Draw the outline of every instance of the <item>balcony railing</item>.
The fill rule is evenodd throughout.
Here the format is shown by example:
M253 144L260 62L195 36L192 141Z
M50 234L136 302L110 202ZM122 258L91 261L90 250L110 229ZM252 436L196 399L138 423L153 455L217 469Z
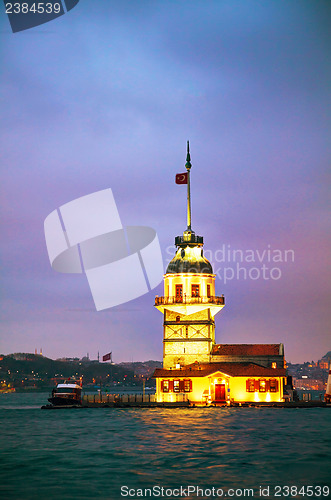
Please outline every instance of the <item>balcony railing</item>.
M205 296L193 296L185 295L183 296L170 296L166 297L162 296L157 296L155 299L155 306L161 305L178 304L210 304L223 305L225 304L225 300L224 296L213 296L209 297Z
M198 245L203 245L203 238L202 236L198 236L193 233L191 233L187 235L179 236L175 237L175 245L178 246L190 245L191 243L191 246Z
M155 394L144 394L146 395L138 394L112 394L101 393L97 394L84 395L82 399L83 404L94 403L124 403L145 402L155 402Z

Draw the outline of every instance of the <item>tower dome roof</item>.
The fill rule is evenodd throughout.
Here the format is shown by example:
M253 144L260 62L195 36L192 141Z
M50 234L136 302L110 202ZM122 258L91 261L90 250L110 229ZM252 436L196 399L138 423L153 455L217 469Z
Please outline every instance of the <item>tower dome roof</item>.
M213 270L211 265L209 261L203 256L203 250L201 246L188 246L184 247L182 246L178 248L174 257L168 265L166 272L166 274L188 273L209 274L213 274Z

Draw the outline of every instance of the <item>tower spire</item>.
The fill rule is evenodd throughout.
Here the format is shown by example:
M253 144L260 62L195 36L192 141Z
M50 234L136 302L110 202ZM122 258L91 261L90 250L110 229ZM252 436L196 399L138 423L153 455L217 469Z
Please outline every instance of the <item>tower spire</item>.
M187 231L191 231L191 204L190 183L190 178L191 160L189 146L189 141L187 141L187 154L185 167L186 167L188 175L187 184Z

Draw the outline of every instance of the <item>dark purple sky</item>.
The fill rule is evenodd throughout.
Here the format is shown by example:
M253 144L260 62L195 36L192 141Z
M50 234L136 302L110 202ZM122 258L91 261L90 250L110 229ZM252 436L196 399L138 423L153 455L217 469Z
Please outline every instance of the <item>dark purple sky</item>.
M50 268L42 226L47 215L62 204L89 193L111 187L124 225L147 225L157 230L166 265L174 238L185 230L185 186L175 186L174 174L184 171L186 140L190 138L192 159L192 208L193 230L203 236L217 275L217 293L226 295L226 306L217 318L217 341L227 343L284 343L287 361L317 360L330 349L330 275L329 270L330 212L327 198L330 150L330 1L165 1L83 1L65 16L42 26L13 35L1 2L2 90L1 201L2 301L0 353L31 352L42 347L46 357L82 356L89 352L91 358L113 351L113 361L162 359L162 314L153 308L155 294L163 295L162 283L147 295L112 309L96 313L85 275L58 274ZM294 251L294 262L264 263L281 269L281 279L233 279L224 284L224 267L236 267L236 263L215 261L224 245L234 249L261 251L268 248ZM247 270L262 263L242 263Z

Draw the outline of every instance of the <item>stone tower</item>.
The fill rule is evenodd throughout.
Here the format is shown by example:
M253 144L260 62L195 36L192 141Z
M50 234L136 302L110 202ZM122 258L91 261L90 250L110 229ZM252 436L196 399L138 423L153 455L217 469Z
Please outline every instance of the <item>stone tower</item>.
M164 278L164 296L155 298L155 305L164 315L163 365L163 369L174 369L194 363L207 363L211 361L210 355L215 341L215 316L224 306L224 296L215 297L215 277L211 264L203 255L203 237L195 235L191 228L191 211L190 178L191 161L188 142L186 164L187 174L181 174L182 178L186 179L187 187L187 227L182 236L175 237L176 252L174 257L168 266Z

